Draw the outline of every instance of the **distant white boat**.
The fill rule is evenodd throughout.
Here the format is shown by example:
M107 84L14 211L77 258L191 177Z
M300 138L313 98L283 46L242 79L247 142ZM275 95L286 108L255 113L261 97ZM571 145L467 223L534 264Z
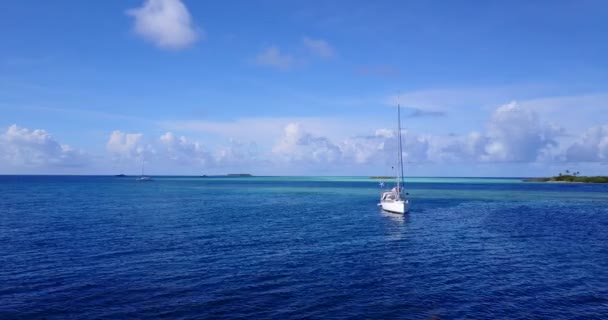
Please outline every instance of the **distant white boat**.
M136 178L136 182L137 181L143 182L152 181L151 177L144 175L145 158L144 160L142 155L142 166L141 173L140 177Z
M404 214L409 211L410 203L409 199L406 198L407 193L404 193L403 186L404 182L403 177L403 168L402 145L400 111L400 107L398 104L398 124L397 128L398 150L398 165L399 174L396 185L390 191L386 191L382 193L379 205L385 211L392 212L390 213Z

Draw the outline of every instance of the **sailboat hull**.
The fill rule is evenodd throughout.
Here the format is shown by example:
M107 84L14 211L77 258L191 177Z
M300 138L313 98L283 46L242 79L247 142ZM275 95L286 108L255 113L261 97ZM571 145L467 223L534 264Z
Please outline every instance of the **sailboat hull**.
M393 213L404 214L408 212L409 210L409 202L408 200L402 201L404 200L400 200L398 201L382 201L380 204L383 210L389 212Z

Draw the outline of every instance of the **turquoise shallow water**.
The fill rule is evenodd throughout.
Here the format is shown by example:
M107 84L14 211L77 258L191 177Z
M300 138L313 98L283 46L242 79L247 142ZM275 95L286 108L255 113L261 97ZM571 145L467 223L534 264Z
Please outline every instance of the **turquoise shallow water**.
M89 177L0 176L0 319L129 318L351 318L530 319L603 319L608 312L608 185L524 183L517 179L411 178L407 186L413 202L412 212L405 216L382 213L376 206L381 189L366 177L279 177L223 178L156 177L152 183L137 183L133 178Z
M291 182L306 181L317 182L321 181L328 182L378 182L382 181L386 182L395 181L392 179L371 179L367 176L277 176L243 177L208 176L210 177L158 177L158 179L167 180L187 180L191 181L196 179L212 181L228 179L232 181L258 181L263 182L267 181L280 182ZM521 178L466 178L434 177L409 177L404 181L413 183L519 183L523 182Z

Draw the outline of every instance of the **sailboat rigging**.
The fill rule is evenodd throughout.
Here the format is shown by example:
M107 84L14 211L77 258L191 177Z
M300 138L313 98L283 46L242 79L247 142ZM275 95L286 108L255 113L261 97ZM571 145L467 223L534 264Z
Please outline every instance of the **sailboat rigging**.
M144 155L142 153L142 160L141 175L135 180L140 181L150 181L152 180L151 177L147 176L144 175L145 161Z
M381 201L378 205L385 211L402 214L407 213L409 210L410 203L403 190L404 180L404 176L402 142L401 122L400 111L400 104L397 107L397 113L398 117L397 126L398 153L397 160L399 165L398 170L397 185L389 191L383 192L381 196Z

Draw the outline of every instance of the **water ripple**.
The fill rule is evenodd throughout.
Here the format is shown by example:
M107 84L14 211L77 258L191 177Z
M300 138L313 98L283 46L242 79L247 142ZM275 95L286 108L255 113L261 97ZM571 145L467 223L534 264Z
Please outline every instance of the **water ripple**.
M128 318L384 318L445 319L475 318L532 319L600 319L608 313L608 199L605 186L528 184L467 181L433 183L425 180L409 185L415 204L413 213L405 217L377 211L377 187L361 179L242 180L160 179L147 185L127 180L101 177L0 177L0 263L0 319Z

